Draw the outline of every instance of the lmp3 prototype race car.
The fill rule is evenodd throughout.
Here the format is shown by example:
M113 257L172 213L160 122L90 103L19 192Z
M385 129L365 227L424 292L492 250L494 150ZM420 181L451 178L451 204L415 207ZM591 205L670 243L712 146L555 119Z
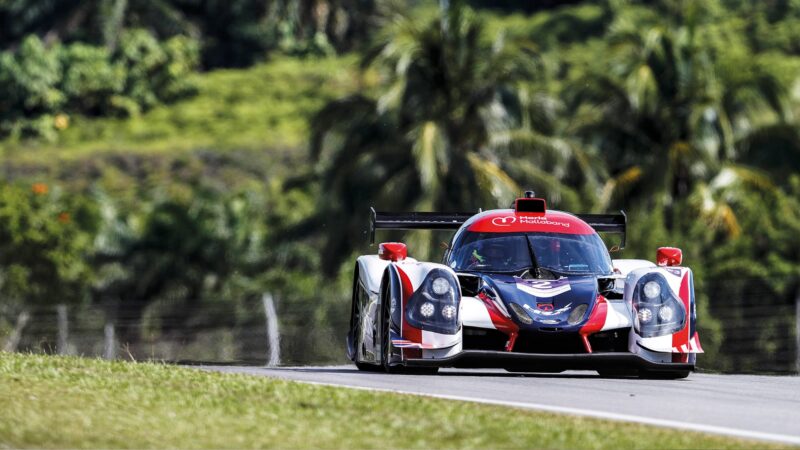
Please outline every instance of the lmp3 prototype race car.
M377 255L360 255L355 266L350 329L347 338L348 356L360 370L372 371L433 373L440 367L477 368L502 368L512 372L560 372L566 370L595 370L603 376L636 376L650 378L686 378L694 368L697 354L702 352L696 328L696 313L692 270L681 266L682 250L669 247L658 248L656 264L645 260L613 259L598 232L621 233L620 249L624 247L626 227L625 213L612 215L592 214L577 215L546 209L546 202L529 191L510 208L476 213L390 213L371 211L371 242L377 229L413 229L456 230L441 263L423 262L408 257L406 244L394 242L380 243Z

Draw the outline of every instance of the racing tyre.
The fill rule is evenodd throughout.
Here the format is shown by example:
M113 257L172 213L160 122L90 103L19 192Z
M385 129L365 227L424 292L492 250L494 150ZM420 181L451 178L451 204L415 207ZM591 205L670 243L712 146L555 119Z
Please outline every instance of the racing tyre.
M354 345L355 349L354 362L359 371L372 372L383 372L384 370L383 366L374 364L361 362L357 361L358 349L362 344L359 340L358 336L361 336L361 332L360 328L361 324L361 320L360 315L356 314L354 317L353 336Z
M384 368L380 365L366 363L358 361L359 348L363 346L363 344L360 339L362 335L361 329L362 319L356 300L356 291L359 287L357 282L358 278L358 272L356 269L353 291L354 297L352 302L351 315L351 327L350 331L352 340L353 362L359 371L374 372L382 372Z
M438 367L409 367L401 365L390 365L389 362L392 351L390 322L391 318L389 305L390 301L387 288L382 291L382 304L381 308L382 312L381 328L383 341L381 358L383 370L387 373L396 374L433 375L438 372Z
M639 377L643 379L659 379L663 380L674 379L683 379L688 377L691 371L687 370L667 371L663 371L641 370L639 373Z

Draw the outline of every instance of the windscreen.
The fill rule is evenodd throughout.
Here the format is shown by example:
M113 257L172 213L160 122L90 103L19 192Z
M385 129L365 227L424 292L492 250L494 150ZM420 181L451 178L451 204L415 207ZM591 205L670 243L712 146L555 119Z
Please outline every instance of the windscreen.
M597 234L584 235L553 233L487 233L467 232L454 245L454 249L448 259L448 264L457 271L516 272L539 267L562 273L601 274L609 274L613 271L609 254L604 244Z

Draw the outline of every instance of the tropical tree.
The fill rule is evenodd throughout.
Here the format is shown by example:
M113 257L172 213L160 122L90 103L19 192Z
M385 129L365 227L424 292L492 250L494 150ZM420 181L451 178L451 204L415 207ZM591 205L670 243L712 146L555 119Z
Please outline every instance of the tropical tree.
M516 126L514 109L518 107L517 85L536 73L535 59L530 49L509 45L500 36L491 43L485 39L482 23L471 10L457 3L431 21L408 16L400 16L385 32L362 62L368 76L378 76L377 97L361 94L331 102L313 119L311 149L321 181L322 197L315 220L340 236L328 238L326 254L333 263L350 252L354 243L363 240L368 207L448 211L476 211L480 208L508 204L519 191L518 185L501 167L494 138ZM421 248L416 248L417 255L426 256Z
M788 95L785 84L760 67L759 61L750 54L745 43L731 34L703 22L702 17L714 10L703 10L701 5L693 3L685 11L677 12L669 19L652 18L649 26L641 27L641 18L618 10L618 17L611 27L608 63L592 67L575 79L577 93L571 100L578 116L579 132L585 141L595 146L605 161L611 175L600 194L599 209L634 202L654 208L666 208L666 227L672 229L674 204L687 198L698 184L707 182L725 169L728 176L756 177L743 166L731 167L737 156L736 144L769 120L785 117L783 104ZM723 45L735 48L720 52Z

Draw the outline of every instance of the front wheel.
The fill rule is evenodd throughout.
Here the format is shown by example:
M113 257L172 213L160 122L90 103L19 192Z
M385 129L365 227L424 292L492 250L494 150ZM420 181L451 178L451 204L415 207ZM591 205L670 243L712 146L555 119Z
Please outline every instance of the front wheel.
M381 304L382 318L381 323L382 337L383 339L381 357L383 370L387 373L396 374L423 375L435 375L438 371L438 367L408 367L400 364L392 365L390 363L393 347L391 343L391 312L389 307L391 300L388 294L388 289L382 292Z
M362 338L363 334L361 329L363 321L362 321L360 304L357 301L357 297L358 289L361 289L358 283L358 271L356 270L353 292L354 293L352 302L351 315L350 339L352 343L352 360L359 371L374 372L379 372L383 371L383 366L359 361L359 354L363 347L363 343Z

